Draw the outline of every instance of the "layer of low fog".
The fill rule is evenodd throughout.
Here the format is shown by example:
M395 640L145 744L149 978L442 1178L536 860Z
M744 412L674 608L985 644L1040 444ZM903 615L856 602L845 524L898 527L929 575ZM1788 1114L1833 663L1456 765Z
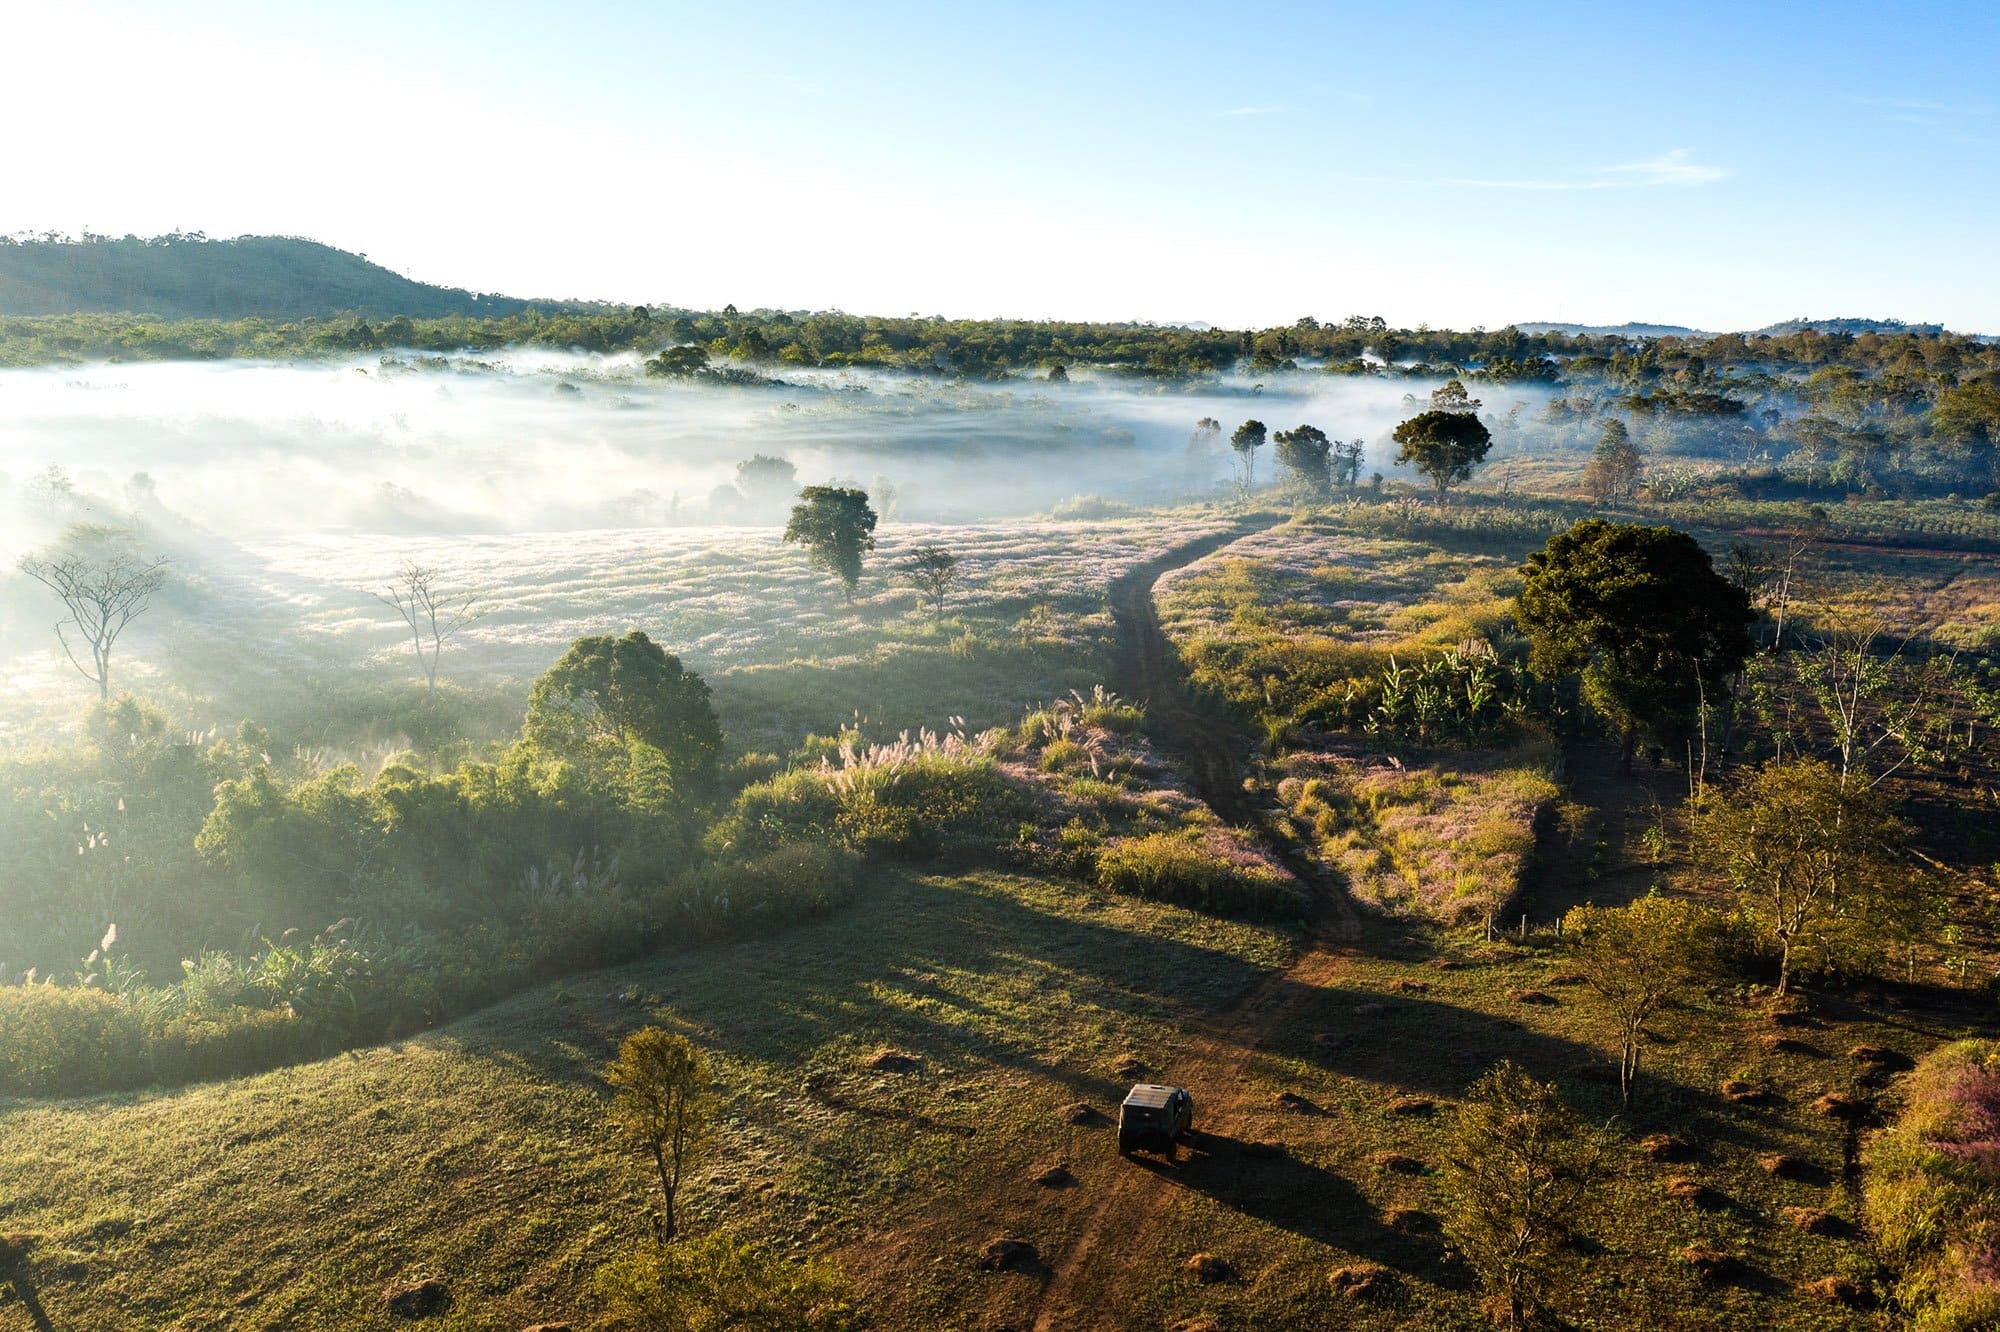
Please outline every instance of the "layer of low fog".
M1227 473L1226 448L1190 460L1186 443L1197 419L1214 416L1227 429L1252 416L1276 430L1311 422L1338 438L1385 439L1411 383L1288 373L1262 385L1240 378L1167 385L1078 372L1069 384L1026 379L977 385L890 374L783 370L783 383L761 388L646 379L635 358L516 352L301 363L154 363L0 372L0 473L17 504L42 468L60 464L79 491L117 503L155 504L218 535L335 530L399 533L483 533L782 519L782 511L746 513L727 491L738 462L758 453L787 457L805 482L889 483L897 517L941 521L1034 512L1081 492L1152 502L1213 488Z
M738 464L758 454L790 461L800 484L836 482L868 488L885 520L885 547L899 524L984 523L1044 512L1077 495L1148 504L1231 494L1228 430L1254 416L1275 431L1309 422L1336 438L1368 440L1366 471L1394 472L1388 433L1432 383L1297 373L1162 383L1077 370L1069 382L956 383L902 374L784 369L773 385L724 385L646 378L636 358L514 350L438 357L404 354L294 363L146 363L0 372L0 706L76 689L50 630L60 611L14 567L79 520L135 530L146 554L167 554L176 572L165 614L150 615L125 654L141 687L167 649L148 645L171 621L183 631L208 622L211 653L242 631L239 646L277 669L331 623L351 623L381 656L395 651L394 613L367 598L403 559L422 559L458 582L485 582L498 547L563 548L547 534L576 533L578 546L635 551L707 541L773 543L791 498L785 486L747 494L736 485ZM1202 417L1222 423L1222 437L1190 445ZM1268 447L1257 460L1260 484L1278 472Z

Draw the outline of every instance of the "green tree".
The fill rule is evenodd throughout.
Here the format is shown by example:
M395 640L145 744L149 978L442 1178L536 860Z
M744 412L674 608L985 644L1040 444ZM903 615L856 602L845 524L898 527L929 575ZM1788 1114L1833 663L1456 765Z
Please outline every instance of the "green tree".
M800 502L792 510L783 540L806 546L812 563L839 578L845 598L850 601L860 578L862 554L873 549L877 517L864 490L827 486L808 486L799 493Z
M1880 951L1885 939L1924 921L1934 896L1922 874L1895 852L1910 833L1878 790L1844 780L1840 772L1822 761L1805 759L1771 762L1753 772L1700 817L1698 825L1707 858L1723 870L1762 939L1775 949L1779 958L1778 994L1785 994L1802 955L1813 968L1862 960Z
M1432 409L1402 422L1395 428L1392 437L1399 446L1396 462L1410 465L1433 482L1439 503L1445 502L1450 487L1468 479L1492 446L1490 433L1474 414L1465 411Z
M701 347L693 345L667 347L644 363L648 376L674 378L693 378L705 372L709 365L709 353Z
M1930 416L1931 429L1935 436L1944 442L1968 449L2000 450L2000 382L1972 381L1958 385L1941 394Z
M1575 907L1564 917L1562 934L1569 944L1572 964L1615 1027L1620 1040L1620 1088L1623 1102L1629 1106L1649 1023L1665 1007L1682 999L1705 974L1705 957L1712 929L1711 915L1694 902L1652 894L1619 908Z
M1255 454L1265 445L1267 437L1267 426L1259 420L1249 419L1238 426L1230 435L1230 444L1237 454L1242 471L1240 485L1246 495L1254 486Z
M1455 414L1473 414L1483 405L1481 401L1471 397L1460 379L1453 377L1430 394L1430 410Z
M1539 1083L1510 1061L1503 1061L1473 1084L1460 1107L1443 1165L1448 1201L1446 1232L1492 1296L1506 1309L1510 1327L1522 1328L1545 1311L1550 1291L1564 1269L1578 1261L1570 1239L1598 1176L1598 1152L1592 1136L1552 1084Z
M1629 498L1636 490L1643 472L1643 459L1622 419L1613 418L1605 422L1598 442L1583 475L1583 483L1590 494L1602 503Z
M897 567L898 576L918 591L921 598L931 604L935 615L942 615L948 595L961 583L962 577L957 556L942 545L927 544L914 548Z
M524 728L525 740L544 756L570 761L629 783L645 782L657 797L672 801L699 797L712 789L723 738L705 682L638 630L619 637L594 636L578 639L558 662L533 685Z
M712 1124L712 1100L707 1056L683 1036L655 1027L645 1027L622 1041L617 1059L605 1068L604 1079L614 1090L611 1113L621 1139L653 1160L664 1197L657 1232L662 1243L678 1235L677 1200L685 1174Z
M1278 431L1273 437L1278 462L1291 474L1293 487L1301 494L1312 499L1324 499L1330 494L1332 483L1332 469L1330 459L1332 442L1322 429L1303 423L1292 431Z
M1649 527L1591 519L1576 524L1529 557L1515 608L1516 621L1531 640L1530 667L1544 679L1580 672L1585 700L1619 732L1626 769L1642 736L1664 744L1685 735L1707 702L1723 698L1727 680L1739 670L1752 645L1747 631L1753 617L1747 594L1716 572L1708 554L1687 534L1665 526Z

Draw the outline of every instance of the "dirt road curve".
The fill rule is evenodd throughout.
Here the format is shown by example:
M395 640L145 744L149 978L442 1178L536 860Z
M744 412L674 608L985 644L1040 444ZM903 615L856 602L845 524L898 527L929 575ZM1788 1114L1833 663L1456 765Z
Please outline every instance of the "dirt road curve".
M1301 857L1286 856L1313 891L1313 909L1298 954L1290 966L1263 979L1193 1033L1160 1076L1189 1087L1196 1097L1198 1127L1219 1140L1232 1140L1249 1113L1242 1079L1265 1034L1283 1022L1286 1014L1332 983L1358 933L1358 918L1344 892ZM1119 691L1146 702L1148 732L1158 747L1186 762L1199 793L1228 823L1259 828L1259 810L1241 786L1241 760L1252 749L1248 736L1192 706L1182 687L1177 658L1162 632L1154 601L1155 583L1163 576L1267 524L1193 541L1127 575L1112 587L1111 602L1119 630ZM1145 1239L1156 1231L1155 1218L1179 1189L1174 1172L1111 1157L1084 1177L1094 1203L1068 1252L1045 1255L1052 1267L1033 1312L1036 1332L1128 1328L1138 1292L1157 1283L1157 1256Z

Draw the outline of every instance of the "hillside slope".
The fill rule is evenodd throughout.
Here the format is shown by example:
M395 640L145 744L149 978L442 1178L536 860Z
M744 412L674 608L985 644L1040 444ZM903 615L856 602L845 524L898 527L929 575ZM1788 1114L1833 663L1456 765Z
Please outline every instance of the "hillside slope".
M349 252L297 237L250 236L221 240L179 235L142 239L29 240L0 244L0 315L27 315L129 312L175 318L246 318L293 319L353 312L372 317L506 316L527 309L530 302L416 282Z

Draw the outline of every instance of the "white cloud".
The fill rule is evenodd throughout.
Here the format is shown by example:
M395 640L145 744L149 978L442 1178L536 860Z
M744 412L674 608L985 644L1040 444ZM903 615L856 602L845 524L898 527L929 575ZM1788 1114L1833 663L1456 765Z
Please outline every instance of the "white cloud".
M1537 178L1454 178L1439 183L1475 188L1544 191L1575 191L1699 186L1726 179L1728 173L1725 169L1694 162L1687 149L1674 149L1648 159L1596 168L1572 176Z

